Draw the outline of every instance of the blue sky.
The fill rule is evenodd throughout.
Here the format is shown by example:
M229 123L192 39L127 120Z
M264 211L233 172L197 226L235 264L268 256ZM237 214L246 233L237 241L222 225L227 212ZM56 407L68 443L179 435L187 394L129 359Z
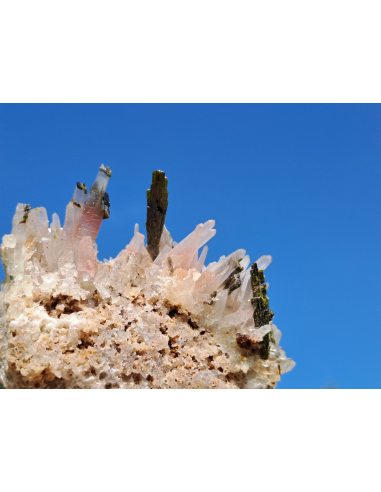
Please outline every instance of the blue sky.
M145 230L146 194L153 170L163 169L169 178L169 205L166 224L175 240L180 240L192 231L198 223L215 218L217 234L209 243L208 262L243 247L254 261L264 254L272 254L273 262L266 271L271 309L275 312L274 322L283 332L281 344L298 365L283 377L278 388L381 388L381 235L380 230L381 138L381 106L356 104L340 105L277 104L239 105L185 105L179 104L157 105L47 105L0 104L0 165L2 180L1 236L10 232L12 215L18 202L47 207L49 218L56 211L63 222L65 208L78 181L91 185L102 162L114 171L108 187L111 204L111 218L104 222L97 240L100 259L116 255L131 239L136 221Z

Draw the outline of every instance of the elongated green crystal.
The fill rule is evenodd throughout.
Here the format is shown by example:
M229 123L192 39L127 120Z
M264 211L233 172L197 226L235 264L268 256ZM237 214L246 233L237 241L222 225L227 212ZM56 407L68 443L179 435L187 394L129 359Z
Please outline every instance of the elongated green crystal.
M152 259L155 260L159 253L159 245L164 226L168 204L168 194L167 185L168 181L163 171L153 171L151 188L147 192L147 219L146 223L147 235L147 249Z
M253 263L250 273L251 277L251 283L253 292L253 296L251 302L254 309L254 323L257 328L269 324L275 314L269 308L269 300L267 296L267 289L266 285L262 285L265 281L264 271L258 269L257 263ZM263 340L260 345L260 357L263 359L268 359L270 347L270 335L266 334L263 338Z

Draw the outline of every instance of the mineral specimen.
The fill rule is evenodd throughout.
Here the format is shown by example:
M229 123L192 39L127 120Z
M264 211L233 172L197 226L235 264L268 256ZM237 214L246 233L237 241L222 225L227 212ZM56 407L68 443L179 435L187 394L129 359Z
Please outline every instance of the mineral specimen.
M295 365L279 345L281 333L272 322L273 314L269 307L264 271L271 261L271 256L263 256L250 267L250 259L242 249L205 266L208 247L204 245L216 234L213 219L197 226L194 231L179 243L174 242L164 224L168 202L167 179L162 171L154 171L151 189L147 193L147 243L137 224L132 240L115 259L98 261L95 241L102 222L110 216L110 203L106 187L112 171L102 165L89 194L84 183L77 183L73 197L66 209L65 223L62 229L58 215L54 213L50 227L45 207L33 208L23 203L17 206L11 234L3 236L1 255L6 275L0 294L0 382L8 388L274 388L282 375Z

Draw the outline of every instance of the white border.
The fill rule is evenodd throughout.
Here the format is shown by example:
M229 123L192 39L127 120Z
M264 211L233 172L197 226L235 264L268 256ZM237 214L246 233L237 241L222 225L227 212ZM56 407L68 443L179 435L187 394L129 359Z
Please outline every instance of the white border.
M106 393L102 390L82 391L31 391L13 390L0 392L0 414L2 418L1 477L4 490L73 491L92 490L160 490L166 491L253 490L328 491L377 490L379 457L378 446L380 436L379 411L379 392L370 390L215 391L211 390L113 391Z
M381 44L379 24L379 2L366 0L358 1L325 0L315 1L276 0L266 1L244 0L191 0L98 1L3 0L0 4L0 102L309 102L380 102L379 48Z

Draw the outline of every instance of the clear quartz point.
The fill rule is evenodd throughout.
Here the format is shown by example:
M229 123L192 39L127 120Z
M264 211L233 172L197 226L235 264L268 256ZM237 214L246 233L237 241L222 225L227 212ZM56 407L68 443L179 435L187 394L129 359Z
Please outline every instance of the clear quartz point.
M266 256L262 256L256 261L258 269L259 270L264 270L268 267L272 260L272 256L268 255L264 255Z

